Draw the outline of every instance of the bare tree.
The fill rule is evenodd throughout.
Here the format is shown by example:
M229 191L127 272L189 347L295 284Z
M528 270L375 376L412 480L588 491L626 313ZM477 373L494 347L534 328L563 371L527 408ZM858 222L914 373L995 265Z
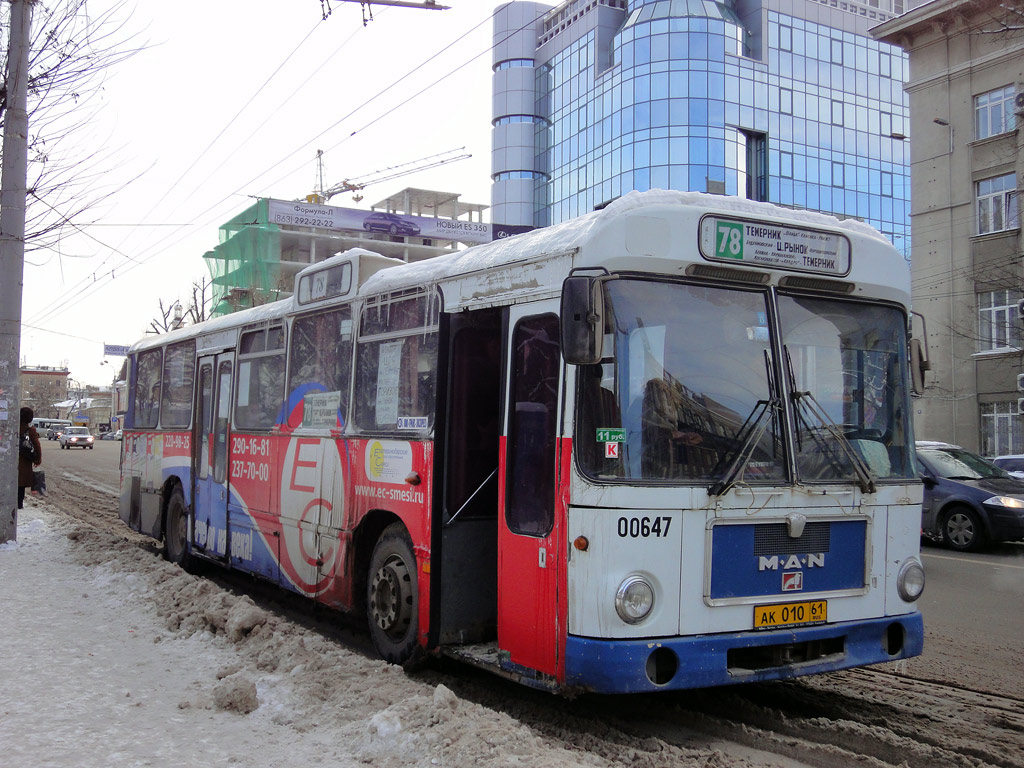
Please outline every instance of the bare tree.
M98 98L108 71L140 51L127 27L127 3L121 1L96 16L89 12L87 0L39 0L33 4L32 37L30 45L29 80L28 192L26 230L26 251L54 247L69 228L83 222L87 212L116 190L104 185L104 176L114 162L110 149L83 146L83 132L99 109ZM7 96L6 68L7 50L0 47L0 127L6 114ZM9 24L9 3L0 5L0 27Z
M185 313L193 325L205 321L208 317L209 305L212 299L212 284L204 275L198 282L194 281L192 285L192 296L191 301Z
M177 300L170 302L165 306L163 299L159 299L159 316L150 321L150 328L147 333L159 334L169 332L183 326L183 313L181 305Z
M211 282L204 276L197 281L193 281L191 289L191 299L187 307L183 307L179 300L175 300L165 303L162 298L158 301L159 315L150 321L150 326L147 332L154 334L166 333L183 327L187 324L196 324L202 322L208 318L209 305L211 301L210 293L212 286Z

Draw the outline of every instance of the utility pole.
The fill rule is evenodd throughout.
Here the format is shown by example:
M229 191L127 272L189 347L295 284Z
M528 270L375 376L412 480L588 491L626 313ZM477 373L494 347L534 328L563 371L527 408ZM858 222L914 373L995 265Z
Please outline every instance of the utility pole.
M27 91L31 12L30 6L33 0L10 0L10 27L6 81L7 88L4 120L2 170L0 174L0 543L17 540L17 483L20 399L19 369L24 255L25 215L27 192L27 144L28 126Z

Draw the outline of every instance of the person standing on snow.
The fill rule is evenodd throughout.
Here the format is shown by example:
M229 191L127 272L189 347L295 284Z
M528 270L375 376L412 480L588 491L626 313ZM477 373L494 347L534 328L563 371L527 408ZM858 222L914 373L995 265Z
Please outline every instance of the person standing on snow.
M27 436L34 449L34 453L30 456L26 450L19 450L18 475L18 509L22 509L26 490L35 484L34 467L38 467L41 463L41 446L37 431L31 424L35 414L32 409L26 406L20 409L20 419L19 446L21 446Z

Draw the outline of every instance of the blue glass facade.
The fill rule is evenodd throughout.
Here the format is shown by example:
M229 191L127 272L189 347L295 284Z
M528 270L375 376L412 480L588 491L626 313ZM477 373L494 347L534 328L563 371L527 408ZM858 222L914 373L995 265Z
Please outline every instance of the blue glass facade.
M863 219L885 233L905 253L909 253L909 147L906 140L907 104L903 88L907 59L901 49L859 34L759 7L743 24L732 5L705 0L632 1L619 29L602 52L599 30L591 29L536 65L535 144L534 225L547 225L575 217L632 190L663 188L735 195Z

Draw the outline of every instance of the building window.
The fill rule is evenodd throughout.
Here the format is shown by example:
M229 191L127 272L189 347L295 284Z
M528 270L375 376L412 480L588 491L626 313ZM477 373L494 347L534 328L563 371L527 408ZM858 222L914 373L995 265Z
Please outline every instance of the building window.
M1021 333L1017 306L1024 294L1018 290L1007 289L994 291L982 292L978 294L979 339L979 352L1018 348L1021 346Z
M779 152L780 164L779 175L784 178L793 178L793 154L789 152L781 151Z
M831 41L831 63L841 65L843 64L843 44L841 40L833 39Z
M978 181L977 189L978 233L983 234L1019 227L1015 173Z
M746 197L751 200L768 201L768 182L767 137L765 133L751 132L743 132L746 142ZM790 155L789 168L792 174L792 159ZM788 153L779 153L783 155Z
M833 100L831 102L831 121L833 125L840 126L844 126L844 116L843 101Z
M838 188L845 188L845 168L843 163L833 162L832 165L832 186Z
M780 112L784 114L793 114L793 93L792 89L782 88L780 90Z
M980 404L980 425L981 429L980 442L981 453L986 456L993 456L1024 453L1024 431L1021 424L1021 417L1016 401L997 402Z
M499 71L513 68L534 67L535 63L533 59L508 59L497 63L493 67L493 71Z
M1010 85L1005 87L979 95L975 97L976 139L982 139L1012 130L1013 126L1013 109L1014 87Z
M783 51L793 51L792 38L792 28L786 25L779 25L779 48Z

